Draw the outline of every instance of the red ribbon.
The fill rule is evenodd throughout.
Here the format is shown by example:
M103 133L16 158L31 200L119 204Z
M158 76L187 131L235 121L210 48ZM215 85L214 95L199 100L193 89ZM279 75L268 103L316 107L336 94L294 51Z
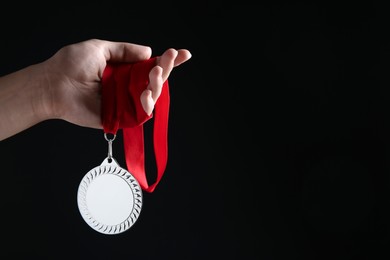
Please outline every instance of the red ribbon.
M124 148L126 163L128 171L136 178L142 189L148 192L153 192L163 175L167 164L168 146L167 142L169 106L170 101L168 79L163 84L162 93L155 104L154 111L151 115L147 115L142 106L140 99L141 94L147 87L149 83L149 72L156 64L156 57L145 61L134 63L108 63L103 73L102 82L102 120L104 132L110 134L117 134L118 129L122 129L123 133ZM157 176L155 182L149 185L145 171L145 162L144 131L143 124L151 118L154 118L153 131L153 145L156 162Z

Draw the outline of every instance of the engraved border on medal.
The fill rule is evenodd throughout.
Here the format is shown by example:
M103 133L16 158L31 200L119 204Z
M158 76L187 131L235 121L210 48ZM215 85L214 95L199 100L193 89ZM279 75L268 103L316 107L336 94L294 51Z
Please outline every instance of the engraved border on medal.
M90 170L83 178L79 185L77 197L78 204L79 210L83 218L88 225L97 231L106 234L116 234L121 233L129 229L135 223L139 216L142 208L142 190L138 182L133 175L126 170L116 165L112 164L103 164ZM125 180L131 189L133 196L133 207L128 217L123 221L115 225L109 225L103 224L96 220L89 212L86 200L88 188L92 181L103 174L113 174L118 176Z

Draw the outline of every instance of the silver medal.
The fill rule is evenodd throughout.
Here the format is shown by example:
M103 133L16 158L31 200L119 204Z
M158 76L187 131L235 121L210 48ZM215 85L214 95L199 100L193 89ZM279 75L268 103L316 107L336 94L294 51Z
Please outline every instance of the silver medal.
M89 226L100 233L107 234L118 234L130 229L139 217L142 207L142 190L138 182L130 172L120 166L112 156L112 141L116 138L108 139L106 134L105 137L109 144L109 148L108 157L98 166L92 169L84 176L79 185L77 196L78 207L82 217Z

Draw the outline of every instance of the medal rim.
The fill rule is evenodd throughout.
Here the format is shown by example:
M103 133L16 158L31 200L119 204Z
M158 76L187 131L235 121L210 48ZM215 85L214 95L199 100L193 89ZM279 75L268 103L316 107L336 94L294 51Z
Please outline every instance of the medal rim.
M102 163L102 164L93 168L84 175L79 185L77 195L77 202L79 211L83 219L90 227L99 232L105 234L117 234L125 232L133 226L137 221L142 209L143 197L141 186L132 174L124 168L120 167L114 158L106 159ZM114 225L110 225L101 223L93 217L88 209L86 198L89 185L98 177L104 174L113 174L119 177L129 185L133 195L133 207L128 217L120 223Z

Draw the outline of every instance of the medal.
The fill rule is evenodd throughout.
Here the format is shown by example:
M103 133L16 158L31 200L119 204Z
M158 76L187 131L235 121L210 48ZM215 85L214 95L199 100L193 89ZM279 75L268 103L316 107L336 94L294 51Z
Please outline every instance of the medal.
M131 228L137 220L141 211L143 199L142 192L153 192L163 176L167 163L168 149L167 136L168 138L169 87L168 80L165 81L159 98L156 102L154 108L154 113L149 115L144 111L140 99L141 93L147 88L149 72L155 65L156 57L151 59L133 64L107 64L102 77L102 121L105 138L108 142L108 155L101 164L87 172L80 182L77 195L78 208L83 219L92 229L104 234L119 234ZM145 173L144 125L148 120L154 118L153 132L154 152L156 161L157 171L156 179L150 184ZM122 168L112 156L112 144L119 129L123 129L124 150L127 169Z
M120 166L112 156L112 143L115 138L115 134L111 140L105 133L105 137L108 142L108 155L99 166L93 168L83 177L79 185L77 196L78 207L81 215L86 223L92 228L97 231L104 234L118 234L124 232L134 225L138 218L142 208L142 190L138 182L130 172Z

